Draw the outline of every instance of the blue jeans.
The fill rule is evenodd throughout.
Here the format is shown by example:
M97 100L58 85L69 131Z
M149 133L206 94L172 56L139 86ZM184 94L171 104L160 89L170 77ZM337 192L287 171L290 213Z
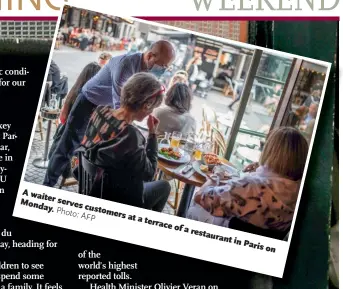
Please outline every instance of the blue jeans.
M51 187L55 186L59 178L70 163L72 157L75 151L80 145L85 133L89 120L96 106L90 102L80 93L77 98L71 110L66 123L64 131L58 143L54 152L49 160L49 162L43 185Z
M144 203L144 208L159 212L163 212L162 211L168 199L170 192L171 188L169 182L168 182L164 180L158 180L160 181L156 181L144 183L143 197Z

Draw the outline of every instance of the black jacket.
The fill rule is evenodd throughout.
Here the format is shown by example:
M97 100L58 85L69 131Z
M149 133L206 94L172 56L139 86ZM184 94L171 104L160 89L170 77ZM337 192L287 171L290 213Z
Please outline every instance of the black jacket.
M82 146L86 148L85 156L89 161L105 170L105 181L103 193L103 198L109 200L118 202L134 206L143 207L143 183L152 181L157 167L158 153L158 145L156 135L150 135L147 140L135 126L125 124L113 117L107 117L111 113L108 107L103 107L99 106L94 113L86 131Z
M52 60L49 70L48 77L47 81L51 81L52 83L51 89L52 93L55 93L56 89L59 87L61 79L61 73L59 68L56 63Z

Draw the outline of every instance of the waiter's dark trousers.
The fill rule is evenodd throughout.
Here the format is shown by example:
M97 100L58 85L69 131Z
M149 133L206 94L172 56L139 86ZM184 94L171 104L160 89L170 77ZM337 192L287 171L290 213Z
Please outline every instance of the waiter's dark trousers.
M65 129L57 146L53 154L49 160L48 168L45 177L43 185L49 186L51 187L55 186L59 178L62 174L70 162L74 152L79 147L84 135L90 118L96 106L85 98L83 94L79 94L71 110L67 120Z

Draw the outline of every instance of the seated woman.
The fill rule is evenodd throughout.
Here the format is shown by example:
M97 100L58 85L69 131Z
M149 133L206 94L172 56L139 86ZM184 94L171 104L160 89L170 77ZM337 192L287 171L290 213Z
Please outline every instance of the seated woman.
M288 115L286 123L286 126L296 127L300 127L298 126L301 125L305 118L308 112L308 108L305 106L299 106L294 112L290 109L289 115Z
M174 131L178 131L185 135L188 133L195 133L196 129L196 122L193 116L189 112L191 107L192 95L191 91L187 85L182 83L176 83L168 90L167 95L165 101L165 106L158 108L154 111L154 115L160 121L157 133L160 135L166 132L172 133Z
M150 114L162 103L164 91L156 77L148 73L137 73L126 82L121 91L120 108L115 110L110 107L99 106L93 113L81 145L86 149L85 155L92 163L105 169L105 180L103 192L103 198L109 200L161 212L165 205L170 192L170 184L165 181L152 181L156 171L158 147L156 135L156 129L159 121ZM141 121L149 115L147 123L149 134L147 141L138 128L132 125L132 121Z
M263 229L268 229L280 232L285 232L290 228L292 221L298 196L298 192L307 156L308 148L307 142L300 132L293 128L285 127L273 131L268 138L261 156L260 163L255 172L251 171L241 178L231 179L227 185L223 186L216 186L212 180L208 181L199 191L196 195L192 204L187 213L187 217L191 219L226 227L230 227L230 219L234 217L242 221ZM211 179L222 177L223 173L220 169L217 169Z
M188 73L185 71L179 70L181 71L178 71L174 74L169 83L168 88L169 90L174 84L179 83L183 83L189 85L188 82Z

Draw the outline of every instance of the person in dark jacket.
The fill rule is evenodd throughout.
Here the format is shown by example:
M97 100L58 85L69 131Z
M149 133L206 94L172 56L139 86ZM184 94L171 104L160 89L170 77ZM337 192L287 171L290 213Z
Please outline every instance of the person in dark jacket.
M95 62L92 62L85 66L78 77L75 83L69 92L60 113L60 124L54 135L53 142L50 148L48 156L49 160L51 158L57 146L64 131L66 121L68 117L73 104L74 103L79 92L83 85L98 72L101 68L99 64ZM68 178L71 174L71 165L69 162L62 175L64 178Z
M163 180L157 181L152 181L156 171L158 148L156 132L159 121L151 115L154 109L161 105L165 90L154 75L143 72L135 74L126 82L121 91L120 108L116 110L108 106L98 106L92 115L81 144L86 150L85 155L89 161L105 169L106 179L102 196L104 199L161 212L166 204L170 191L170 186L168 182ZM149 129L149 136L146 140L138 128L132 125L133 121L141 121L148 116L147 125Z
M47 81L51 83L51 90L53 94L59 86L60 85L61 77L61 73L60 69L56 63L52 60L50 66L49 70L48 77Z
M44 97L44 101L42 104L43 108L45 104L49 107L51 95L52 93L56 93L57 90L60 85L61 77L61 73L59 68L56 63L52 60L50 65L47 79L47 83L45 87Z

